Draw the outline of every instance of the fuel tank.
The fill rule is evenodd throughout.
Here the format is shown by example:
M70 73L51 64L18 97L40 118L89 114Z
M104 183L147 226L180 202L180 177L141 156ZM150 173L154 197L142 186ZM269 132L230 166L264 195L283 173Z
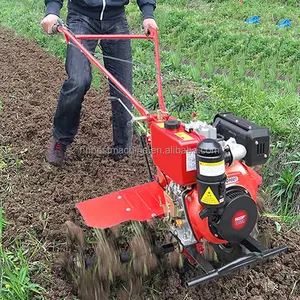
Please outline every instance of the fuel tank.
M178 184L184 186L196 183L196 163L195 156L197 145L206 137L193 132L186 132L185 128L178 120L170 120L166 122L156 123L152 123L150 127L151 133L151 148L153 161L160 170Z

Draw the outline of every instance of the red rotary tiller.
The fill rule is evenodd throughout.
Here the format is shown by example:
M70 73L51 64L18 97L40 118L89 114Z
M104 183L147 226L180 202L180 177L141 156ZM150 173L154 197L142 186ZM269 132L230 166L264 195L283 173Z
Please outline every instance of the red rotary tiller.
M168 229L176 242L161 246L163 252L168 253L178 249L193 264L201 268L205 274L187 281L186 286L192 286L209 281L256 262L261 261L287 250L286 246L273 249L267 249L255 239L254 234L258 219L257 193L263 179L252 169L252 166L265 164L269 157L269 130L229 113L221 113L216 116L211 124L199 121L184 123L169 115L164 104L160 66L158 35L157 30L151 30L148 35L74 35L61 23L54 30L64 34L66 41L72 43L81 50L94 65L101 70L122 93L126 95L142 116L132 119L137 122L145 122L150 133L147 137L157 172L152 181L145 184L79 203L77 207L88 226L103 229L112 227L126 221L148 221L154 218L163 218L169 225ZM154 42L159 105L160 109L155 114L151 114L110 74L92 54L87 51L79 41L86 39L148 39ZM223 266L217 269L204 257L205 245L211 245Z

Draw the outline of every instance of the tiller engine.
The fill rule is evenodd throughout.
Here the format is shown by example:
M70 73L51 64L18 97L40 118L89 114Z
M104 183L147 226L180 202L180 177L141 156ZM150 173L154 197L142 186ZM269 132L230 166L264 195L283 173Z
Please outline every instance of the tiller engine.
M96 67L100 69L122 93L128 97L141 115L140 117L132 117L132 122L146 122L148 131L146 136L151 150L151 154L157 172L148 183L82 202L76 205L88 226L103 229L112 227L126 221L148 221L154 218L165 219L175 242L161 246L162 252L179 251L194 265L199 266L205 274L187 281L187 286L197 285L227 274L233 271L268 258L288 249L284 246L274 249L268 249L258 242L255 235L259 212L258 207L257 193L263 179L251 167L266 163L269 157L270 134L268 130L230 113L218 113L210 123L195 120L189 123L185 123L169 115L164 104L160 71L160 62L157 31L152 31L147 35L73 35L62 23L54 29L64 34L67 41L78 47ZM154 114L150 114L81 44L78 39L120 39L122 38L139 39L149 39L154 42L159 102L160 109ZM213 249L219 260L223 265L216 269L211 262L206 259L204 254L208 245Z

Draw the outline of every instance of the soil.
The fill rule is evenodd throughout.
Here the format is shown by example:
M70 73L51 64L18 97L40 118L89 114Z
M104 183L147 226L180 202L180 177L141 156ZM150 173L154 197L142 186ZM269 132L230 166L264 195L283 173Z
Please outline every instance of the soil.
M111 146L111 119L110 104L107 98L108 88L104 91L90 90L85 99L83 107L80 127L76 140L68 150L65 167L59 169L49 166L45 160L46 149L51 139L52 122L60 87L66 75L62 62L44 51L34 42L15 35L13 31L0 27L0 96L2 100L2 111L0 127L0 145L3 150L12 145L12 149L6 156L7 169L0 169L0 196L5 216L9 223L4 232L4 246L7 247L12 239L17 238L32 248L35 240L39 240L41 246L34 257L36 263L49 264L49 276L45 275L48 270L37 271L33 276L33 281L43 286L47 291L46 299L76 299L77 293L73 283L68 281L56 263L65 248L65 222L69 221L84 226L74 205L78 202L146 182L148 178L147 169L142 154L115 163L98 150ZM283 227L278 233L273 220L267 220L260 225L261 232L269 232L271 246L287 245L290 249L285 253L271 259L262 266L258 265L251 269L243 270L196 288L186 289L182 284L182 280L195 276L195 271L189 268L185 272L172 270L149 279L143 286L142 293L139 299L250 299L254 300L273 299L300 299L300 240L298 232ZM136 136L134 142L135 147L139 147Z

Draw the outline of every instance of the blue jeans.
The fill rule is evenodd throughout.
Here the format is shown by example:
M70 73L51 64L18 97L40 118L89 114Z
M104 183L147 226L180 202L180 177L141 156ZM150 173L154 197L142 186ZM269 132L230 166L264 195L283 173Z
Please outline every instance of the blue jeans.
M67 48L65 68L69 78L64 82L61 88L56 111L54 118L53 131L54 138L66 145L71 144L78 130L80 119L80 114L83 100L86 93L89 89L91 84L92 78L90 62L85 55L80 52L80 50L73 45L68 44ZM100 45L102 50L104 65L111 74L132 94L132 56L131 43L129 39L123 40L101 40ZM96 19L92 19L77 12L69 10L67 20L67 25L74 34L128 34L129 30L125 14L123 14L114 19L101 21ZM113 148L122 150L122 152L131 150L132 134L133 133L130 115L119 101L112 101ZM110 96L119 98L131 112L133 107L130 101L120 92L115 87L110 85ZM94 53L98 42L96 39L81 42L87 50ZM104 56L114 57L123 61L111 59Z

